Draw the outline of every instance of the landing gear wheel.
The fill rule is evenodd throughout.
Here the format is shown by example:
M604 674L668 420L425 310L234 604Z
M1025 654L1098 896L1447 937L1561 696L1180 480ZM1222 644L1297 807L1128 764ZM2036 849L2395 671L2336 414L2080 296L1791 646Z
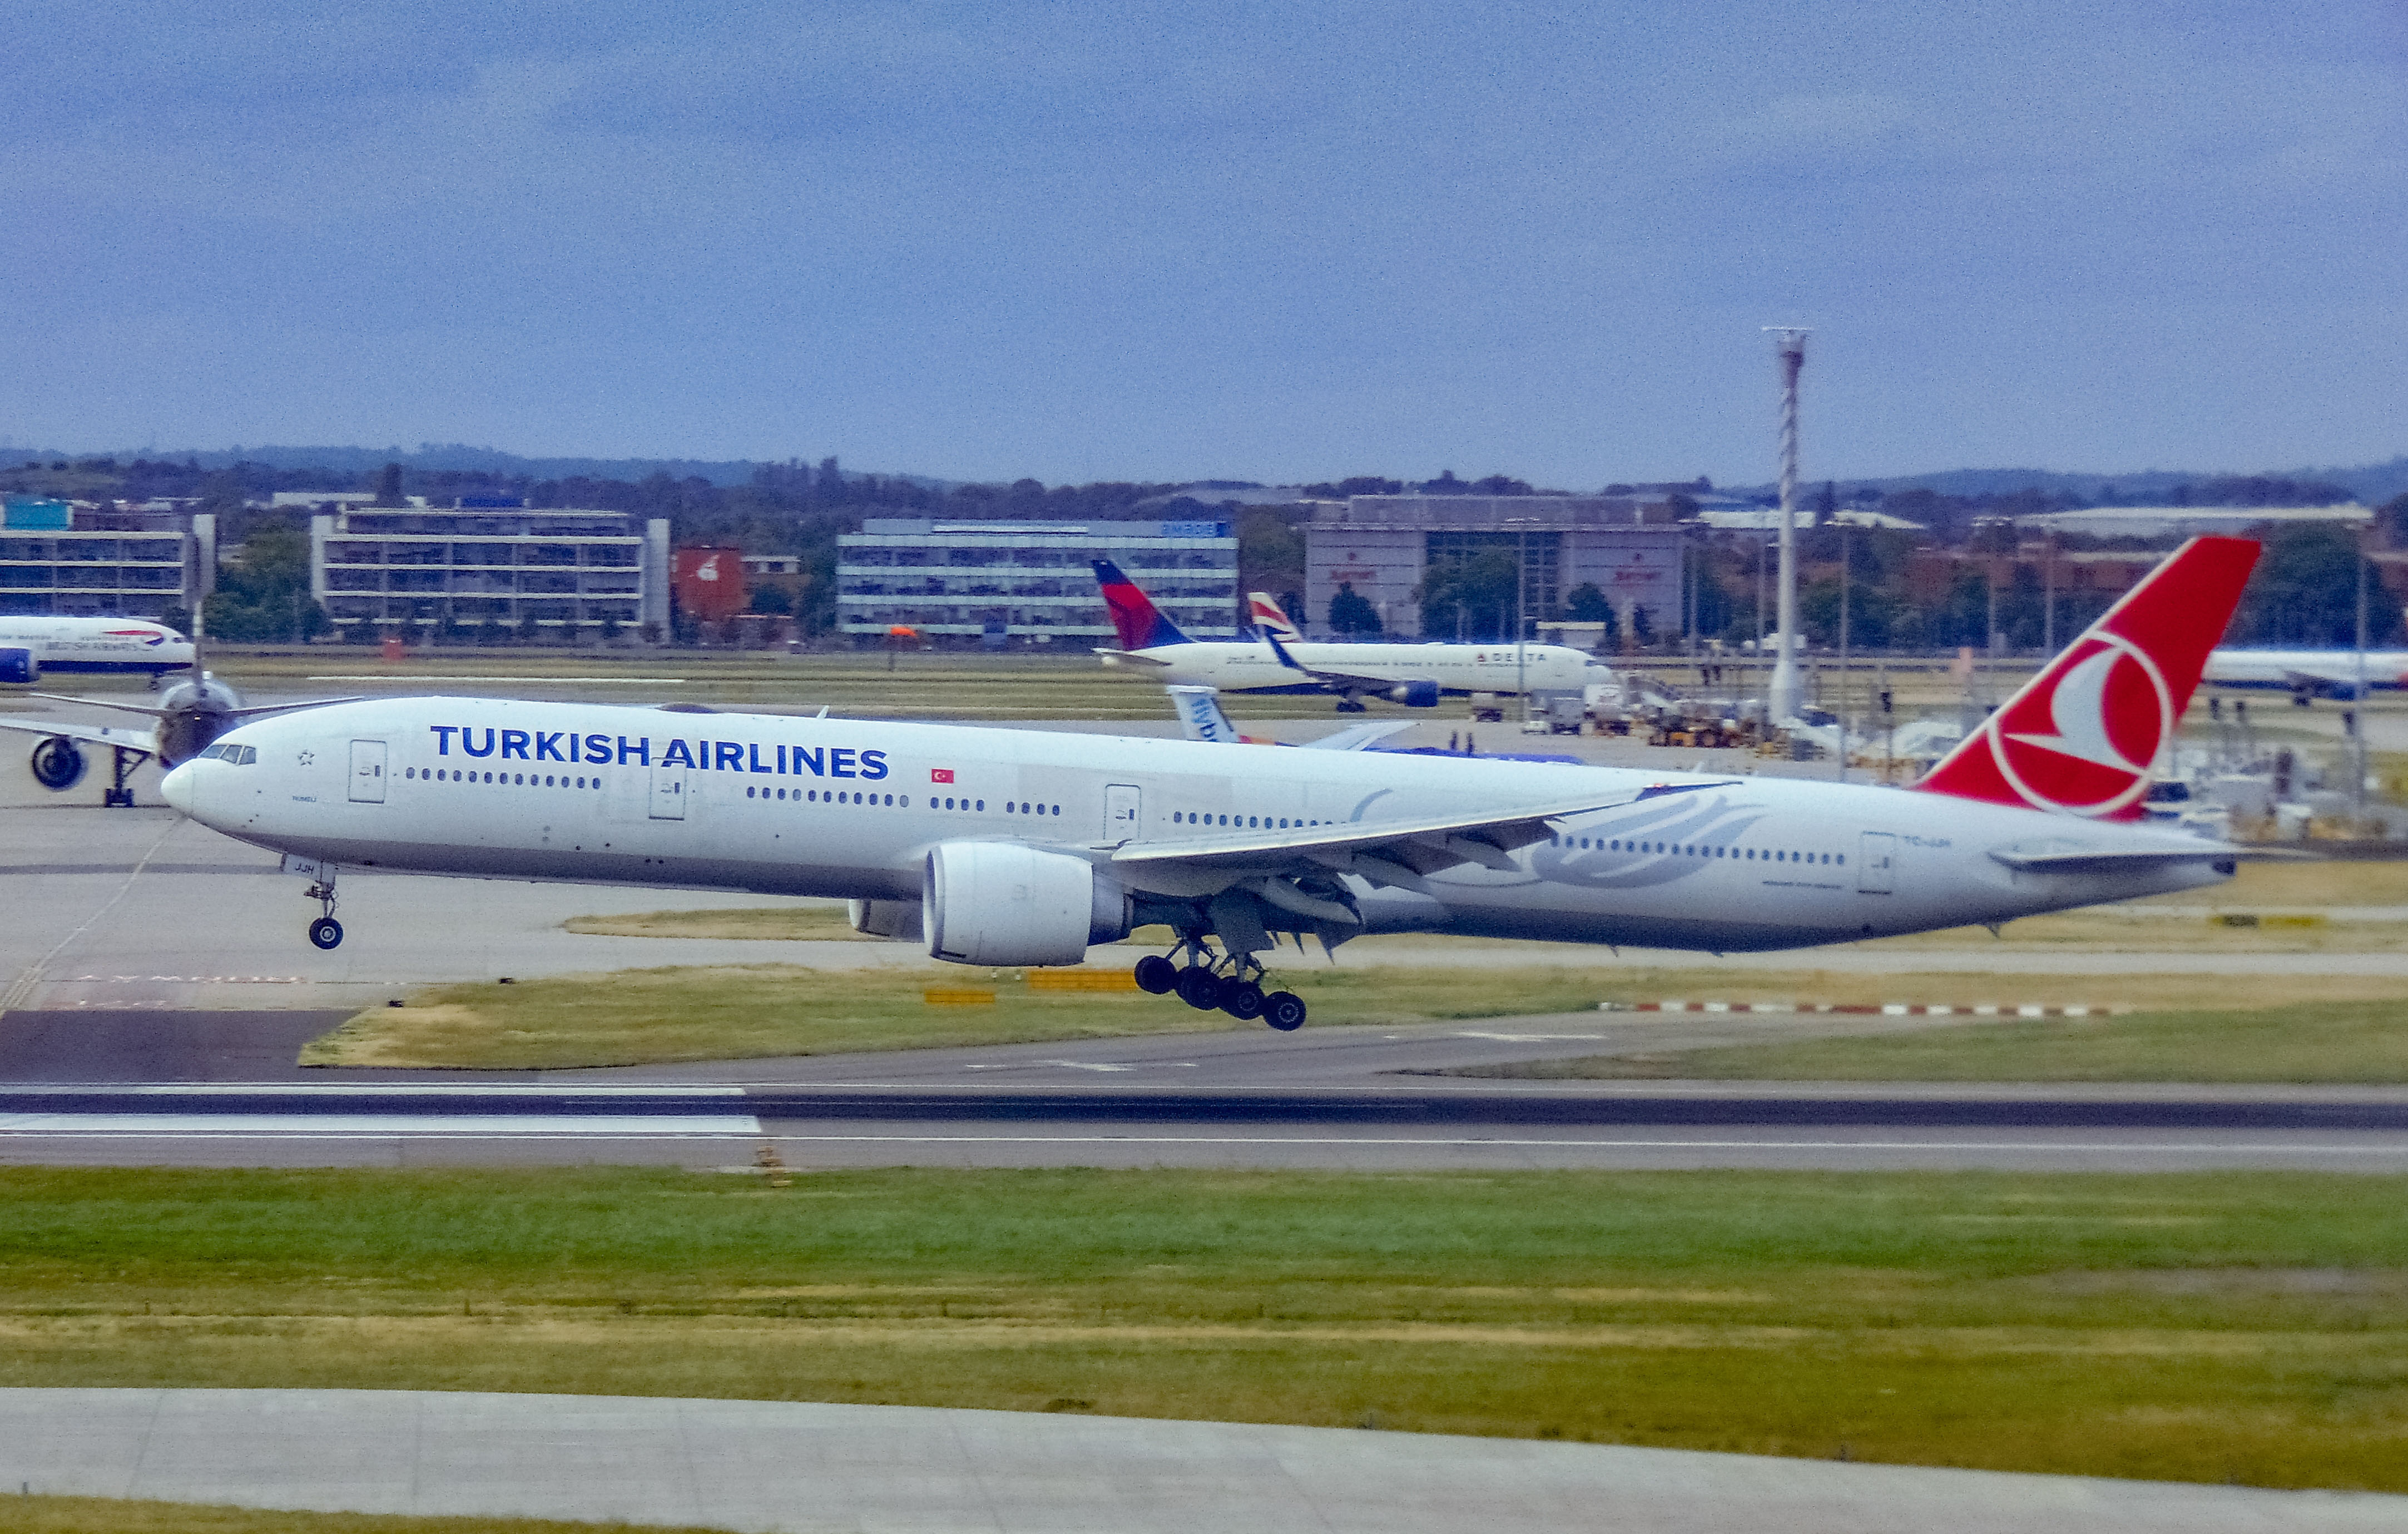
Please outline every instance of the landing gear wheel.
M1194 1009L1200 1011L1215 1010L1221 1004L1222 982L1208 968L1198 965L1181 969L1176 977L1175 989L1179 998Z
M1222 983L1220 999L1221 1010L1240 1021L1251 1021L1262 1014L1267 1001L1261 987L1251 981L1239 980Z
M1350 696L1345 696L1338 701L1335 711L1341 713L1360 713L1369 711L1367 705Z
M1293 1031L1300 1027L1306 1019L1307 1010L1305 1002L1293 993L1278 990L1262 998L1261 1016L1268 1025L1278 1031Z
M1140 989L1150 994L1168 995L1177 983L1179 970L1168 958L1161 955L1148 955L1137 961L1133 979Z
M339 922L331 917L321 917L310 924L308 930L309 939L318 949L330 951L337 947L343 939L343 929Z

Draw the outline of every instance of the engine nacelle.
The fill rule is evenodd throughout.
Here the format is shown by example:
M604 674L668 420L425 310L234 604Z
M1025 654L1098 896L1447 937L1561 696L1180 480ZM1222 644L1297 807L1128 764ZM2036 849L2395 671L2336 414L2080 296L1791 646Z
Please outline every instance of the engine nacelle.
M0 648L0 683L18 684L32 684L39 681L39 667L34 652L28 648Z
M923 904L917 901L874 900L854 899L849 902L849 915L852 928L862 935L894 940L921 941L924 936Z
M72 788L82 779L88 766L87 759L73 740L63 737L53 737L42 740L34 747L30 760L31 770L36 781L49 790L62 792Z
M1440 685L1432 681L1410 681L1393 687L1386 695L1391 701L1412 708L1434 708L1440 701Z
M1130 895L1081 858L1010 843L965 841L940 844L928 854L924 879L924 922L930 956L952 962L990 966L1066 966L1082 963L1088 945L1125 938L1133 925Z

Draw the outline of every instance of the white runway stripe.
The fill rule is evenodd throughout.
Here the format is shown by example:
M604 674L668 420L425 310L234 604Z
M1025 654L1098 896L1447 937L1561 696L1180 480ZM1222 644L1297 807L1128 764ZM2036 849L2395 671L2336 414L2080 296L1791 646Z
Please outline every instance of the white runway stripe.
M295 1139L415 1138L422 1139L569 1138L638 1139L759 1136L759 1120L744 1114L638 1115L490 1115L344 1114L0 1113L0 1136L53 1138Z

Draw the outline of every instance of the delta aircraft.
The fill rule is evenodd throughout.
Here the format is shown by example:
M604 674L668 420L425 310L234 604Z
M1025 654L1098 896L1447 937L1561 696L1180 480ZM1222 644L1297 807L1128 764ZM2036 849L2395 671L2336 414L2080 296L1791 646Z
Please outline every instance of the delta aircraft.
M1304 1021L1302 1001L1266 987L1263 959L1283 937L1334 946L1362 933L1431 931L1723 952L1784 949L1977 924L2211 884L2229 876L2243 850L2133 822L2257 555L2254 542L2202 537L2143 580L1911 791L1841 782L1349 751L1289 750L956 725L684 712L586 704L437 697L355 702L244 723L166 776L165 796L194 820L315 871L312 942L336 947L335 873L341 866L459 876L670 886L849 898L859 930L923 940L934 958L977 966L1065 966L1149 923L1170 927L1176 941L1136 965L1142 988L1290 1029Z
M1265 637L1261 642L1189 639L1111 560L1097 560L1093 565L1121 645L1097 651L1107 664L1155 668L1152 681L1241 693L1335 693L1340 712L1363 712L1362 696L1381 697L1409 707L1435 707L1442 695L1480 693L1577 693L1601 670L1580 650L1558 645L1314 643L1304 641L1268 595L1253 593L1249 605ZM1264 623L1266 608L1277 622Z
M102 617L0 615L0 682L35 683L43 671L144 673L154 679L165 672L189 668L194 661L192 644L175 629L146 620Z
M2318 695L2347 699L2357 695L2361 683L2367 691L2408 689L2408 652L2370 650L2364 653L2362 671L2357 652L2346 650L2267 650L2219 648L2210 655L2204 680L2216 686L2285 690L2303 705Z

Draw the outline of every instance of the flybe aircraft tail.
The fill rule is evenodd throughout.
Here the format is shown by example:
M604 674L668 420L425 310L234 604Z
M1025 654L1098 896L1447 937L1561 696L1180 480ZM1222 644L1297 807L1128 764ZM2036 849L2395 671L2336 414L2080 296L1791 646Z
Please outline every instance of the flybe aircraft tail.
M1110 560L1096 560L1092 564L1123 650L1134 651L1191 642L1182 631L1155 608L1150 598Z
M1293 645L1304 643L1304 636L1295 626L1276 601L1268 593L1249 593L1249 623L1259 631L1275 635L1283 643Z
M2111 607L2105 614L1914 785L1920 791L2103 820L2138 819L2153 775L2159 769L2211 652L2224 633L2260 551L2253 540L2204 536L2192 538Z

